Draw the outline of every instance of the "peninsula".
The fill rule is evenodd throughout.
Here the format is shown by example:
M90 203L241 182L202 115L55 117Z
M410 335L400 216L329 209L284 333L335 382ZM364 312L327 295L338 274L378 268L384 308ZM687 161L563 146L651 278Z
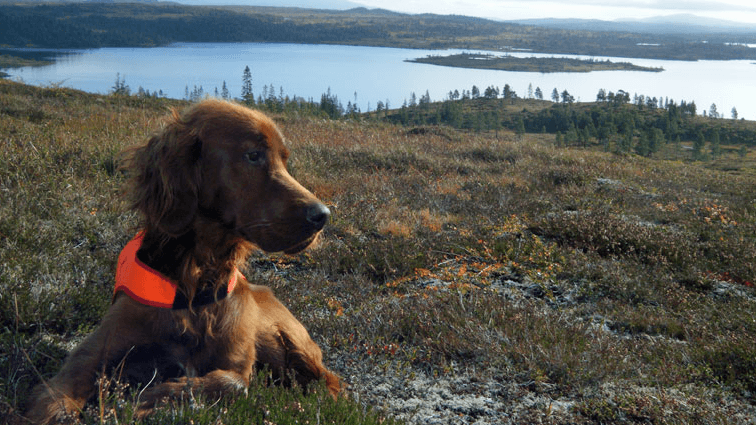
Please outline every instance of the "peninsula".
M590 59L565 58L561 57L529 57L525 58L510 56L500 56L491 54L469 53L463 53L454 55L442 56L430 55L426 57L406 60L407 62L422 63L453 67L500 70L522 72L539 72L543 73L570 72L613 71L617 70L629 71L662 72L664 68L645 67L626 62L612 62L608 60L602 61Z

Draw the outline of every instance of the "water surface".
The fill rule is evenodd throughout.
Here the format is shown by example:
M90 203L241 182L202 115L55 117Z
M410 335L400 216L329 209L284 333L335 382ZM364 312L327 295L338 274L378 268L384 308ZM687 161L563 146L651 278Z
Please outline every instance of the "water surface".
M618 58L593 57L598 60L623 61L649 67L663 67L666 71L659 73L632 71L600 71L588 73L548 73L465 69L404 62L405 59L434 55L460 53L464 50L439 51L354 46L259 43L178 43L169 46L148 48L106 48L54 53L67 53L50 66L20 68L7 71L13 78L35 85L58 84L97 93L107 93L112 90L118 72L135 93L140 86L152 92L160 90L169 97L184 98L187 86L191 91L196 86L211 94L225 82L232 96L239 97L243 70L248 65L252 72L254 94L259 95L265 86L274 86L277 95L282 87L286 95L318 100L329 88L346 107L348 101L357 103L362 111L375 109L378 100L397 108L415 92L418 98L428 90L432 100L443 100L451 90L469 90L474 84L482 90L491 85L499 87L509 84L521 97L527 97L529 86L540 88L548 100L555 87L560 93L565 89L579 101L594 101L600 88L610 91L624 90L630 93L696 103L699 113L715 103L719 113L730 119L733 106L741 118L756 120L756 83L753 78L756 67L751 61L703 61L691 62ZM554 56L527 52L516 52L513 57Z

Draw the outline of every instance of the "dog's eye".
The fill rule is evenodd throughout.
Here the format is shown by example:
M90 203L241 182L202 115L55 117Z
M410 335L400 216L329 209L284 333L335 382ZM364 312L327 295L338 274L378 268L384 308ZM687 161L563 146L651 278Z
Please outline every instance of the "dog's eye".
M264 152L260 151L252 151L244 154L245 159L251 164L254 165L260 165L264 162L265 158Z

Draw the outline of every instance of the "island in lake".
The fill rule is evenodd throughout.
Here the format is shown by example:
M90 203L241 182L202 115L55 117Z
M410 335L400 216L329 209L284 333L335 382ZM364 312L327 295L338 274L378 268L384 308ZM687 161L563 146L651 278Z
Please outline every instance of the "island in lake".
M555 57L531 57L525 58L510 56L498 56L491 54L464 53L446 56L440 56L430 55L424 58L408 59L407 62L424 63L444 66L468 68L501 70L521 72L539 72L543 73L564 72L583 72L617 70L630 71L663 72L664 68L645 67L626 62L612 62L608 60L602 61L591 59L561 58Z

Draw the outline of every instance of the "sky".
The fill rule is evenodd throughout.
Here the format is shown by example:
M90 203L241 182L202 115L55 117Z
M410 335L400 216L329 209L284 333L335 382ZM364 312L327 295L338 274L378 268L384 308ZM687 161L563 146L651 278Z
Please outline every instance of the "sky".
M514 20L540 18L574 18L607 20L628 19L637 19L678 14L692 14L709 18L751 23L756 27L756 2L752 0L350 0L351 2L371 8L379 8L408 13L421 13L454 14L483 17L500 20Z

